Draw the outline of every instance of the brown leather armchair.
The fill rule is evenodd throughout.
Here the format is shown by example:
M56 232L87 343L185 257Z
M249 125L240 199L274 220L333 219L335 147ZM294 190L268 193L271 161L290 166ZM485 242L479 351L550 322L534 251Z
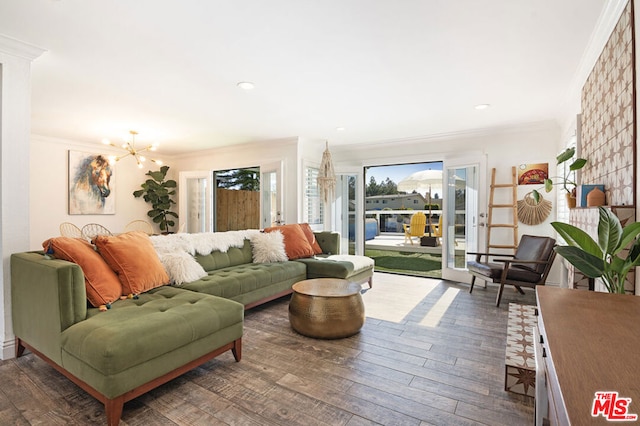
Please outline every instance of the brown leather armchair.
M475 279L479 278L488 282L499 283L500 287L496 299L496 306L500 305L501 298L505 284L513 285L521 294L525 294L521 287L529 287L533 288L537 285L544 285L556 255L554 239L549 237L522 235L515 255L484 253L467 253L476 255L476 260L468 262L467 267L469 272L473 275L469 292L473 291ZM486 257L484 262L480 260Z

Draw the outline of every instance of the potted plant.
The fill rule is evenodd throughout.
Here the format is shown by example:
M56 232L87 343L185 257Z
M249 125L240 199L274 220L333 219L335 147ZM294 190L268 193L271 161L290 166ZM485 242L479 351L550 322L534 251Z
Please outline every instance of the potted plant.
M174 180L165 180L169 167L167 166L162 166L159 171L148 171L145 175L150 176L152 179L148 179L141 185L142 189L134 191L133 194L136 198L143 196L144 200L152 205L152 209L147 212L148 216L152 218L153 222L158 224L160 229L164 233L169 233L169 228L175 226L175 222L172 218L178 218L178 215L170 210L172 205L177 203L170 197L176 194L175 188L178 186Z
M568 170L565 164L563 176L555 177L558 181L557 184L561 184L566 193L567 203L570 208L576 208L576 183L570 179L571 172L581 169L586 165L587 160L583 158L578 158L570 164ZM572 159L575 154L575 147L571 147L562 152L556 158L558 166ZM546 192L550 192L553 188L554 185L553 178L547 178L544 182L544 187ZM538 190L533 190L532 193L534 199L537 204L540 200L540 196Z
M555 248L556 252L563 257L585 275L591 278L601 278L608 292L623 294L626 276L631 269L640 265L640 242L637 238L640 234L640 221L630 224L623 228L618 218L607 208L599 207L598 242L594 241L586 232L572 225L560 222L552 222L551 224L556 231L566 242L568 246L559 246ZM626 257L622 256L627 248Z

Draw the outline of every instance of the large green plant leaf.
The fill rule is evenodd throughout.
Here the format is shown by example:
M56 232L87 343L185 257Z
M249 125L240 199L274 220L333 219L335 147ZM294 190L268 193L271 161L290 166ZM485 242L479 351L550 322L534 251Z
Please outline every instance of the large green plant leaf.
M586 165L587 161L586 159L582 158L577 158L570 166L570 170L573 171L578 170L582 168Z
M575 152L575 147L570 147L572 148L568 148L557 156L556 158L557 162L557 164L560 164L570 159L574 156Z
M622 235L622 227L618 218L608 209L599 206L598 242L601 248L606 254L612 254L618 246Z
M603 275L605 266L605 264L603 260L584 251L577 247L569 246L560 246L555 248L555 251L562 256L579 270L587 276L593 278L597 278Z
M630 243L640 235L640 222L635 222L624 227L622 231L622 235L620 239L619 244L615 251L611 254L616 254L627 247Z
M640 266L640 241L636 240L630 248L627 257L624 261L623 267L621 268L621 272L625 275L634 267Z
M603 259L604 255L599 245L585 232L581 229L569 224L561 222L552 222L551 225L556 231L570 246L577 247L597 258Z

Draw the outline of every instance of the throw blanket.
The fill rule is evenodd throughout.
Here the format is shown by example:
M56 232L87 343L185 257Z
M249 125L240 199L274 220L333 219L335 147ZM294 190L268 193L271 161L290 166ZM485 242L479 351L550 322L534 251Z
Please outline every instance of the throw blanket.
M205 277L207 273L194 258L195 254L206 255L215 250L226 253L231 247L242 248L246 239L250 239L252 235L258 234L259 230L243 230L212 233L182 233L149 237L162 263L174 284L179 285Z

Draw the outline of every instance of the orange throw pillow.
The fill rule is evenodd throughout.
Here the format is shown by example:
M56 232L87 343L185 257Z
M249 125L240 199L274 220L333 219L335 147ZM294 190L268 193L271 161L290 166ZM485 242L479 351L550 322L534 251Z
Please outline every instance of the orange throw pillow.
M87 298L92 306L97 307L111 303L119 299L122 294L122 286L116 275L104 260L86 240L78 238L60 237L45 240L42 245L45 251L56 258L75 263L82 269L85 279L85 283Z
M318 243L312 229L308 223L303 223L299 224L304 233L314 252L314 254L322 254L322 249Z
M121 283L125 295L142 293L156 287L168 284L170 279L155 250L148 235L139 231L134 231L115 236L96 236L93 241L102 257L116 274Z
M277 230L281 231L284 237L285 251L289 260L293 260L303 258L313 257L315 253L303 231L299 224L291 224L289 225L285 225L267 228L264 229L264 232L273 232Z

